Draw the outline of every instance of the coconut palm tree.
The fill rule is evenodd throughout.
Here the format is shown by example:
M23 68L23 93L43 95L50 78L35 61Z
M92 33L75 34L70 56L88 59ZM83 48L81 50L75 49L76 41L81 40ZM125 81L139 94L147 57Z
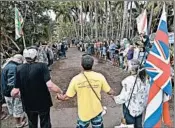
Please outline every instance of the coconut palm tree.
M121 39L124 37L125 32L125 28L127 20L127 13L128 1L124 1L124 5L123 18L122 28L120 40Z

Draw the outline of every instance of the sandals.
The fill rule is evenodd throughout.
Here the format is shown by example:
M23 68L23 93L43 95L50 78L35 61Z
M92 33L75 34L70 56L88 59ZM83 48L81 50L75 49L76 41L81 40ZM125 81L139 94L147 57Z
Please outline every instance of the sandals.
M7 113L3 112L1 112L1 116L0 119L3 120L8 118L9 116Z
M22 128L28 125L28 121L22 121L22 123L17 125L16 124L16 128Z

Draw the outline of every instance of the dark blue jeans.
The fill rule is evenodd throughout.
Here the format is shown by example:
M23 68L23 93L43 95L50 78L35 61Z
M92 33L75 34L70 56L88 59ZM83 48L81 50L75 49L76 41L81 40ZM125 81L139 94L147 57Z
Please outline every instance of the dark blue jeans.
M124 103L123 108L123 114L125 115L126 123L129 124L134 124L134 128L142 128L142 113L140 116L134 117L130 115L129 111L126 107Z
M66 57L66 51L64 50L60 52L62 52L62 57Z

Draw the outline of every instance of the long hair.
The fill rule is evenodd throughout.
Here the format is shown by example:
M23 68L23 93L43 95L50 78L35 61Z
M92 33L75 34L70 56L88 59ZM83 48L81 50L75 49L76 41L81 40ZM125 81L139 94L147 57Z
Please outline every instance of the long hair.
M143 70L139 71L138 76L140 78L142 82L145 82L146 80L146 72L144 68Z

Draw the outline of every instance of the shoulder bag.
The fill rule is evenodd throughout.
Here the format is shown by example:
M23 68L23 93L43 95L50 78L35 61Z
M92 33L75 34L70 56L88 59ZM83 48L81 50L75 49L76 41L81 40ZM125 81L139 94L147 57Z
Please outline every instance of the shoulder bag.
M99 101L101 102L101 99L100 99L95 91L89 81L87 77L84 73L83 71L83 74L89 84L90 87L96 96ZM103 117L107 112L107 107L105 106L103 106L103 110L101 114Z

